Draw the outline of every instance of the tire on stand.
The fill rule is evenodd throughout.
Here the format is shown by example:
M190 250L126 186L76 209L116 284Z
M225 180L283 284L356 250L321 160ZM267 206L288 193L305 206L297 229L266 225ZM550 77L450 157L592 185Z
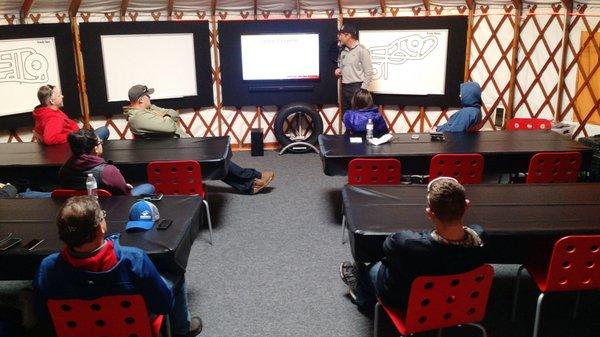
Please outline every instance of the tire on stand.
M318 137L323 131L323 123L319 114L315 109L313 105L301 102L295 102L283 106L278 112L275 118L274 125L274 135L283 148L293 143L300 142L308 143L314 145L317 143ZM299 144L298 146L291 146L288 151L295 153L302 153L314 150L307 146Z

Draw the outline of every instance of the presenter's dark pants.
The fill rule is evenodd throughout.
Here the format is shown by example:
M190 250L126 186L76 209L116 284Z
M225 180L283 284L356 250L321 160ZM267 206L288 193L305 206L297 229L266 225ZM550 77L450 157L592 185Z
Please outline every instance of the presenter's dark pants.
M350 83L342 84L343 102L343 113L351 108L351 101L354 94L357 91L361 88L362 82L357 82L353 83Z

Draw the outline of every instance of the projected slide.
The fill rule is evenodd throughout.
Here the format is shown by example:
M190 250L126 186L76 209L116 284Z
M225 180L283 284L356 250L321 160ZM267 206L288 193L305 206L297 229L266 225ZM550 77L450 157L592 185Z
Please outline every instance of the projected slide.
M262 35L241 35L243 80L279 80L302 79L319 79L319 38L318 34L266 34Z
M40 86L47 84L60 85L60 81L55 42L54 37L0 40L0 92L3 98L0 107L0 116L3 116L32 111L34 107L38 105L37 92Z
M432 29L430 30L361 30L359 34L361 43L368 48L371 54L374 77L369 89L373 92L383 94L422 95L443 95L445 91L446 65L448 42L448 29Z
M173 34L143 34L121 35L101 35L101 41L107 96L109 102L122 101L128 101L127 93L130 87L136 84L144 84L156 89L152 99L176 98L197 95L195 59L193 33L175 33Z

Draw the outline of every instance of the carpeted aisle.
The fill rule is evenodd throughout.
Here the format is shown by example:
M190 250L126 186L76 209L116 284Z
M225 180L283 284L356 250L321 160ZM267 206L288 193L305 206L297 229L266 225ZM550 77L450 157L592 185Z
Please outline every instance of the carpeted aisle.
M341 187L345 184L346 177L328 177L323 174L319 156L313 153L280 155L268 150L263 157L251 157L248 152L234 153L234 160L242 166L275 171L276 177L268 191L254 196L239 195L220 181L206 183L213 218L214 246L207 244L208 231L204 230L194 244L187 273L191 309L193 313L201 315L206 325L202 335L208 337L283 336L334 336L347 337L372 336L373 321L359 313L345 295L347 290L338 275L339 262L351 259L348 243L341 246L340 226ZM532 284L525 280L520 302L520 318L516 324L509 321L513 287L512 275L516 275L516 266L495 266L497 275L485 325L491 337L501 336L506 337L531 335L536 297ZM543 311L541 336L559 336L596 337L600 335L599 319L600 297L597 293L582 296L578 319L571 322L570 315L575 296L565 294L548 296ZM477 330L466 327L462 330L449 330L444 336L476 336Z

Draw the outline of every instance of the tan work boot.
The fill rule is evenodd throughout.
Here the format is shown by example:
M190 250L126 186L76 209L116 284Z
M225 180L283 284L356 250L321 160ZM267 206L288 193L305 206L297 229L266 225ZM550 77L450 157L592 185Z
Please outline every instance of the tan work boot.
M261 178L255 178L254 181L253 186L253 190L252 194L256 194L261 190L267 186L274 178L275 173L271 171L266 171L261 174Z

